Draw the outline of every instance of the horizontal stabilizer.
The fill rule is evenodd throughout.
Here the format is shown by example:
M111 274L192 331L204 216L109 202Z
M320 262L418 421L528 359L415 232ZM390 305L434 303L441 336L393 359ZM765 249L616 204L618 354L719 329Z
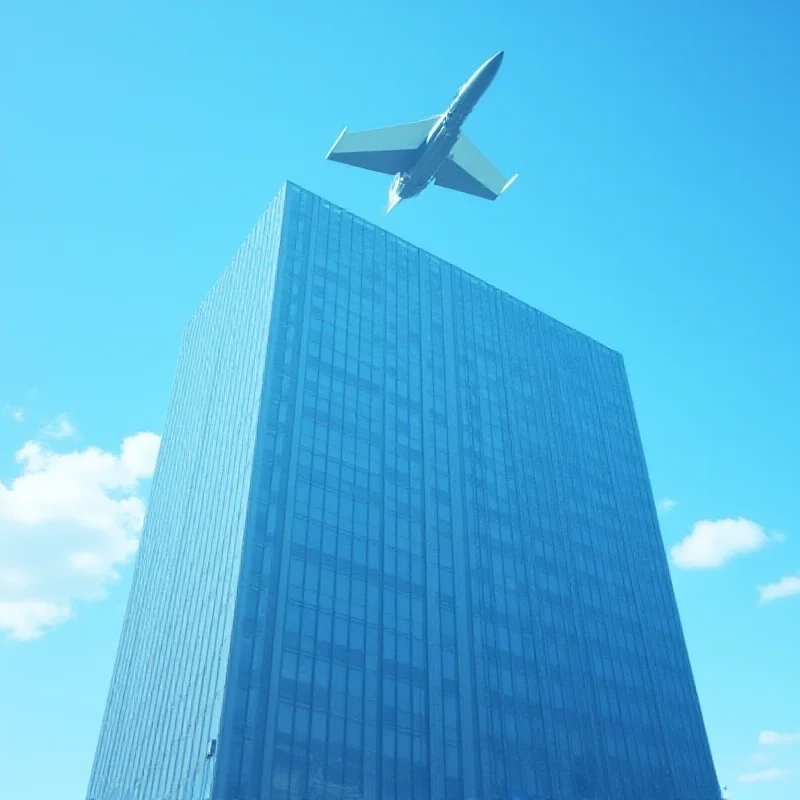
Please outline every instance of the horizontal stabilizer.
M437 172L435 178L435 184L439 186L490 200L496 200L517 178L516 174L508 179L462 134L448 157Z
M412 164L415 153L425 141L438 116L434 116L419 121L401 125L358 132L350 132L345 128L327 155L326 159L373 171L393 175L408 169Z

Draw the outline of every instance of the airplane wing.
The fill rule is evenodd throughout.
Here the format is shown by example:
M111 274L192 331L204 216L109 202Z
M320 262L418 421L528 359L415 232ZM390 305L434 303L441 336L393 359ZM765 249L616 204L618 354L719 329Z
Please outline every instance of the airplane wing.
M491 200L497 199L517 178L517 173L508 179L494 167L484 155L462 134L448 157L436 173L435 180L436 185Z
M424 142L439 115L402 125L357 132L350 132L345 128L327 155L327 159L373 171L393 175L410 167L415 153Z

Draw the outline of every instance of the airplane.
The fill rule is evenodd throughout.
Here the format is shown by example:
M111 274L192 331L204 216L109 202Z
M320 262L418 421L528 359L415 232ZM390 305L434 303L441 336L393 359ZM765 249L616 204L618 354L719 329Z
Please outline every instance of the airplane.
M345 127L326 156L329 160L394 176L389 191L387 214L402 201L419 195L430 183L494 201L510 187L519 175L506 179L461 131L464 122L488 88L499 70L504 54L501 50L482 64L462 86L444 113L406 124L351 133Z

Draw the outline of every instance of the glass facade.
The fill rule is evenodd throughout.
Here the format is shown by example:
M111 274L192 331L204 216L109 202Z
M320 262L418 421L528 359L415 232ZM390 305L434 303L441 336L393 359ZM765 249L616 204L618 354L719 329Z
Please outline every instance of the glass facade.
M89 799L330 800L715 800L720 795L674 598L622 358L618 354L475 278L292 184L286 185L188 327L90 786Z

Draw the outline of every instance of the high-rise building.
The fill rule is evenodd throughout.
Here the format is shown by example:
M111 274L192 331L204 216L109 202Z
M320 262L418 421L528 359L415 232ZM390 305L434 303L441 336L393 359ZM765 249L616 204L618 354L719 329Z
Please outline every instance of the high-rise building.
M719 791L678 614L621 355L424 251L288 182L187 325L88 795L91 800L497 800L715 800Z

